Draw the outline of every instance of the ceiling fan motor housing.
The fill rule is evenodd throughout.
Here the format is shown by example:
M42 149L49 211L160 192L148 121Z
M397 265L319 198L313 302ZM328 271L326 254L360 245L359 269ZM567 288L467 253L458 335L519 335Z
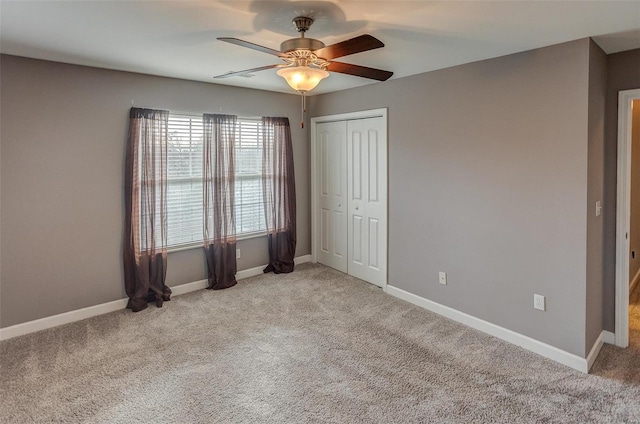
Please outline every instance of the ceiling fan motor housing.
M312 18L300 16L293 19L293 23L295 26L297 31L301 33L301 37L287 40L281 43L280 50L281 52L286 53L297 50L307 50L314 51L325 47L324 43L316 39L309 38L305 38L304 34L314 22Z
M281 52L285 53L296 50L308 50L312 51L320 49L325 47L324 43L316 39L308 38L293 38L285 41L281 43L280 50Z

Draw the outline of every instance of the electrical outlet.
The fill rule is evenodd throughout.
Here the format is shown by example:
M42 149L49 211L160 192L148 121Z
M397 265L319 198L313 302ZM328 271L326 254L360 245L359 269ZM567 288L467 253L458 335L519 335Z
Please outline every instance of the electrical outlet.
M236 250L236 259L240 259L241 257L241 251L238 247Z
M536 294L534 294L534 308L538 310L545 311L546 307L545 296Z
M439 272L439 283L445 285L447 284L447 276L445 272Z

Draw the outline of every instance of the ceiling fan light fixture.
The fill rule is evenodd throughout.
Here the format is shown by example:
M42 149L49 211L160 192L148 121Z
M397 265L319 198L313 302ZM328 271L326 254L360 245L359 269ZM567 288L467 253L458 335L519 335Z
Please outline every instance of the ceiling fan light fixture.
M277 71L278 75L285 79L285 80L291 88L299 92L304 93L311 91L318 85L321 80L329 76L329 72L325 70L318 68L306 66L298 66L294 67L288 67L282 68Z

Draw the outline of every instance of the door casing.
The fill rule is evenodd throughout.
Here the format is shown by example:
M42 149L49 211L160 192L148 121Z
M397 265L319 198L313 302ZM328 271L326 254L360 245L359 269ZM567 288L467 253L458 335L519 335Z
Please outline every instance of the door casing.
M624 348L628 347L629 341L629 251L630 241L628 235L630 227L631 201L630 197L631 179L631 140L632 118L632 101L640 99L640 89L619 91L618 102L618 139L617 162L617 205L616 228L616 279L615 302L615 345Z

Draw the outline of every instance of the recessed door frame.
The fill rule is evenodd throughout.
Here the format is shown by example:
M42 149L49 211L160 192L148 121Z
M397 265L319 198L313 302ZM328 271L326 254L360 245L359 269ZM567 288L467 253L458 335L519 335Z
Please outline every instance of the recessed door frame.
M319 234L319 219L317 211L318 203L318 170L316 165L317 147L316 132L317 134L317 125L321 123L371 118L382 117L385 124L385 130L388 134L388 129L387 108L376 109L339 114L311 118L310 130L311 134L311 206L312 213L311 220L311 239L312 243L311 256L311 261L316 264L318 253L318 247L317 243ZM387 241L388 239L389 218L388 209L388 193L387 195ZM382 290L386 291L388 279L387 274ZM388 241L387 244L387 257L385 258L388 266Z
M618 138L617 161L617 206L616 229L616 274L615 309L615 345L624 348L628 347L629 341L629 263L629 252L630 242L629 238L631 206L631 150L632 102L640 98L640 89L619 91L618 110Z

